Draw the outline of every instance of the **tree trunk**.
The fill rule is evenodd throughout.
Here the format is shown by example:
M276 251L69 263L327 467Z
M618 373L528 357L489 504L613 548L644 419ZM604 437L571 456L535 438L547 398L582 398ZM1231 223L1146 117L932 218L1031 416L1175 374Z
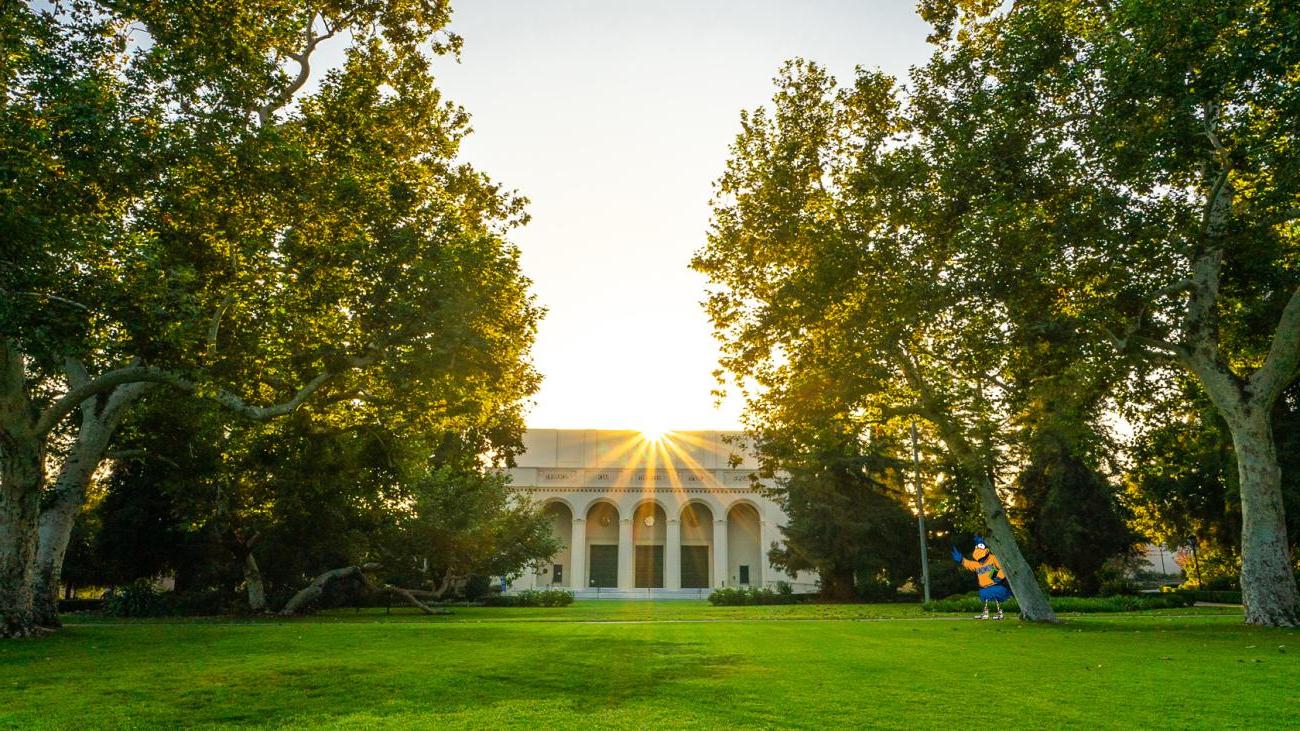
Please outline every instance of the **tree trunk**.
M831 601L852 601L857 598L855 589L854 570L834 567L822 573L821 577L822 583L820 591L822 598Z
M267 608L264 584L260 569L251 550L244 555L243 572L250 609L254 612L265 612Z
M1242 414L1228 418L1238 465L1243 526L1241 588L1247 623L1267 626L1300 627L1300 601L1287 540L1286 522L1281 487L1281 479L1270 415L1268 409L1247 407Z
M11 342L0 342L0 637L24 637L35 633L31 582L40 494L44 478L42 440L35 430L29 401L26 394L24 359Z
M1046 593L1039 584L1036 576L1021 552L1010 522L992 481L981 472L976 482L982 510L990 534L987 538L990 546L1004 569L1020 609L1020 619L1028 621L1058 622Z
M57 604L62 567L73 528L85 502L88 486L94 473L101 463L125 408L151 388L152 384L134 383L119 386L103 398L102 408L95 397L88 399L81 404L81 422L76 440L55 480L53 501L40 513L33 595L36 622L46 626L59 626Z
M1058 622L1046 593L1039 584L1036 576L1021 552L1011 524L1000 498L983 462L971 447L955 424L937 413L931 415L931 421L935 423L944 444L968 478L975 483L987 529L989 544L1005 572L1020 609L1020 619L1027 621Z
M105 430L100 429L93 415L89 414L83 417L83 424L75 444L62 467L54 485L54 498L39 515L38 544L33 591L34 611L38 624L54 627L59 626L57 604L62 566L72 531L85 499L86 489L107 445L108 435Z

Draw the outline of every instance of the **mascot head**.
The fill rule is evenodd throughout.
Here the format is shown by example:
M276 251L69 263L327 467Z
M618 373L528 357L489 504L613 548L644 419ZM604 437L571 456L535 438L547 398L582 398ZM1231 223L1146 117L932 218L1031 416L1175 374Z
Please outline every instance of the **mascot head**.
M977 535L974 537L975 545L972 555L973 559L977 561L983 561L989 554L989 549L983 537Z

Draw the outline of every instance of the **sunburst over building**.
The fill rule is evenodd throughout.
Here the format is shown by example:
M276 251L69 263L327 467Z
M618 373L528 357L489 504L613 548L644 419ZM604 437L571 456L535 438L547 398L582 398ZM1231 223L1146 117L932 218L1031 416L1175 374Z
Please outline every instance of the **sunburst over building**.
M770 546L781 541L786 514L757 487L772 484L769 480L757 481L757 465L739 432L583 430L531 429L524 436L525 451L511 470L512 487L544 508L563 547L541 570L525 575L511 584L511 590L551 587L566 588L583 597L664 598L706 596L713 588L725 586L773 587L784 580L799 592L816 590L813 574L789 575L772 567L766 557Z

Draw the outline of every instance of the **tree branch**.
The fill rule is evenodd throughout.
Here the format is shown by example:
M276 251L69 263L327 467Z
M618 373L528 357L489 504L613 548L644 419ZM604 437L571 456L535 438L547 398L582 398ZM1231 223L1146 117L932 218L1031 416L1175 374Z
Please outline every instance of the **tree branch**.
M310 76L310 57L320 43L334 36L338 29L346 24L346 19L332 25L325 21L326 33L319 35L315 35L314 28L318 13L312 11L304 30L304 47L300 53L284 52L287 57L299 64L299 73L286 88L257 110L260 125L265 125L269 123L273 114L289 102L292 98L306 83Z
M1249 386L1252 396L1264 400L1260 407L1269 408L1280 394L1294 378L1300 362L1300 286L1292 294L1283 311L1273 335L1265 362L1249 379Z
M151 383L167 385L188 392L201 391L201 385L173 372L149 366L132 365L111 370L79 386L74 386L45 410L37 421L36 430L38 434L46 434L61 420L74 410L79 403L87 398L129 383ZM223 389L211 394L202 394L228 409L253 420L265 420L291 413L334 377L345 371L367 367L378 361L383 350L376 349L366 356L347 358L345 368L339 371L326 370L299 389L289 400L269 406L251 406L239 396Z

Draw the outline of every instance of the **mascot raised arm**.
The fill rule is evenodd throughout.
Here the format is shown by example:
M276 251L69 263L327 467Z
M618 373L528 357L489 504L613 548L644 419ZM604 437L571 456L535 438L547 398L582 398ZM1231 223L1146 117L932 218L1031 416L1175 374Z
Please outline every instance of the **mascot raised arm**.
M966 559L956 547L952 548L952 559L977 575L980 599L983 600L983 612L977 619L990 620L988 603L993 601L997 610L993 619L1002 620L1004 616L1000 603L1012 597L1009 586L997 557L990 550L982 537L977 535L975 539L975 547L972 554L973 559Z

